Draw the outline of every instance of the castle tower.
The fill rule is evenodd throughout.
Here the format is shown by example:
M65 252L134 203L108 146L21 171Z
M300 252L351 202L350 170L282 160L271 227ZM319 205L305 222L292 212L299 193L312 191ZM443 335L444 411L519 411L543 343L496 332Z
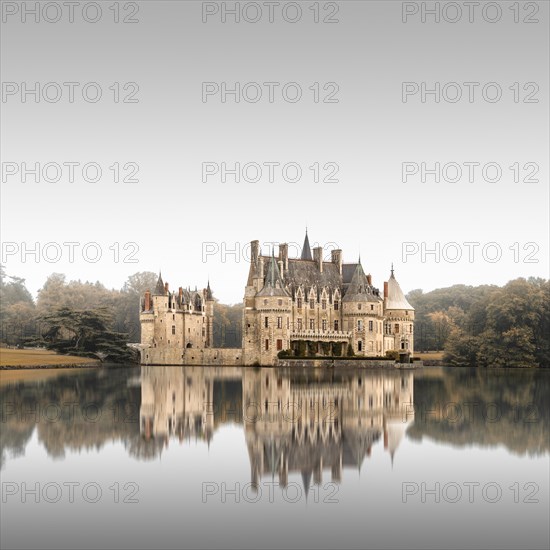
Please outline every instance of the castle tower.
M382 355L383 339L383 309L382 300L375 291L371 284L370 276L365 275L361 262L359 257L352 279L342 300L344 324L344 329L352 333L351 344L356 355L373 356Z
M279 351L290 349L290 320L292 308L292 301L290 295L286 290L275 258L273 253L269 261L263 288L255 296L256 323L259 345L259 361L261 365L273 365Z
M384 338L384 351L390 350L394 350L412 355L414 352L414 309L406 299L394 275L394 270L392 264L390 279L384 283L384 313L385 317Z
M210 282L208 281L206 290L205 291L205 302L206 324L206 336L205 347L209 348L214 347L213 332L214 306L215 302L212 291L210 286Z

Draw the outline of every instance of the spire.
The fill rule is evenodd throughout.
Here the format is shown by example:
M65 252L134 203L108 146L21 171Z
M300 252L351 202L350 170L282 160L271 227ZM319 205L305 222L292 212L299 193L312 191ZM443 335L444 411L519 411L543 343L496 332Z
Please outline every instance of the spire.
M394 277L394 265L392 261L391 268L391 277Z
M162 279L161 273L159 270L159 275L155 289L154 295L165 295L165 287L164 283Z
M206 292L206 300L208 301L212 301L213 299L213 294L211 289L209 280L208 280Z
M272 254L269 264L263 288L259 293L259 295L282 296L289 296L284 287L284 284L279 271L278 265L275 259L273 249Z
M308 236L307 227L306 228L306 232L303 246L302 250L301 259L304 260L313 260Z
M356 267L349 285L343 298L344 302L353 301L368 301L368 297L365 290L368 284L364 271L360 262L356 264Z

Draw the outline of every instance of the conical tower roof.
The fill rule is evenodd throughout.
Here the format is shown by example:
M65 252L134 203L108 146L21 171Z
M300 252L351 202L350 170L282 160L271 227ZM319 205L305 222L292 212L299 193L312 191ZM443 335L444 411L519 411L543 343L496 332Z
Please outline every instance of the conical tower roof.
M364 272L360 259L357 265L350 283L342 300L344 302L360 301L361 302L378 301L378 298L372 293L370 285L368 283L367 277Z
M165 287L162 277L160 272L159 271L159 276L157 282L154 293L154 295L164 295L166 294Z
M257 294L260 296L283 296L288 297L289 295L284 286L277 263L272 252L272 254L267 273L262 290Z
M307 227L303 246L302 250L301 259L304 260L313 260L307 231Z
M209 280L207 285L206 292L206 300L208 301L212 301L213 299L213 294L210 285Z
M391 273L390 277L388 281L388 293L385 306L385 310L407 310L414 311L414 309L407 300L404 295L401 289L399 284L395 278L394 273L393 267L392 265Z

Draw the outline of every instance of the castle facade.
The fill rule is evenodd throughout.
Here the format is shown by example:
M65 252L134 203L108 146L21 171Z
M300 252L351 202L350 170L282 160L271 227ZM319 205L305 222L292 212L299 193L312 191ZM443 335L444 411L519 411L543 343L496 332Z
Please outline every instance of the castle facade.
M278 255L265 256L261 254L258 240L251 243L251 261L244 299L243 328L243 355L245 364L274 365L280 351L287 350L290 355L323 356L357 356L384 357L387 351L396 351L407 356L414 353L414 309L407 301L394 275L393 269L381 295L379 289L373 286L371 274L365 274L360 258L357 263L343 263L342 250L332 250L330 261L324 261L322 247L310 248L307 231L300 258L289 258L287 244L279 245Z
M147 290L140 304L141 344L141 363L159 365L276 365L280 356L319 357L344 357L355 356L384 358L389 350L398 352L402 358L414 353L414 309L407 301L394 275L393 266L388 281L384 282L383 295L373 284L371 275L365 273L360 260L356 263L343 263L342 250L332 250L329 262L324 260L322 246L311 249L307 230L300 258L288 258L288 244L279 245L278 254L262 255L258 240L251 241L251 258L243 305L243 330L242 349L221 349L213 347L214 299L209 282L205 289L192 291L181 288L173 293L160 275L154 292Z

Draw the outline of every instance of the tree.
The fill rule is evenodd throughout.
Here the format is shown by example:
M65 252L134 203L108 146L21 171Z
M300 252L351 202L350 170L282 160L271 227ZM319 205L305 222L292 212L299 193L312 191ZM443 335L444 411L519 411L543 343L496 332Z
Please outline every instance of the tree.
M133 353L127 346L127 341L124 334L112 331L109 327L112 322L111 313L105 308L77 310L66 307L62 307L41 316L41 320L45 326L45 330L43 334L47 347L60 353L90 357L98 357L102 360L106 359L116 362L132 361Z

